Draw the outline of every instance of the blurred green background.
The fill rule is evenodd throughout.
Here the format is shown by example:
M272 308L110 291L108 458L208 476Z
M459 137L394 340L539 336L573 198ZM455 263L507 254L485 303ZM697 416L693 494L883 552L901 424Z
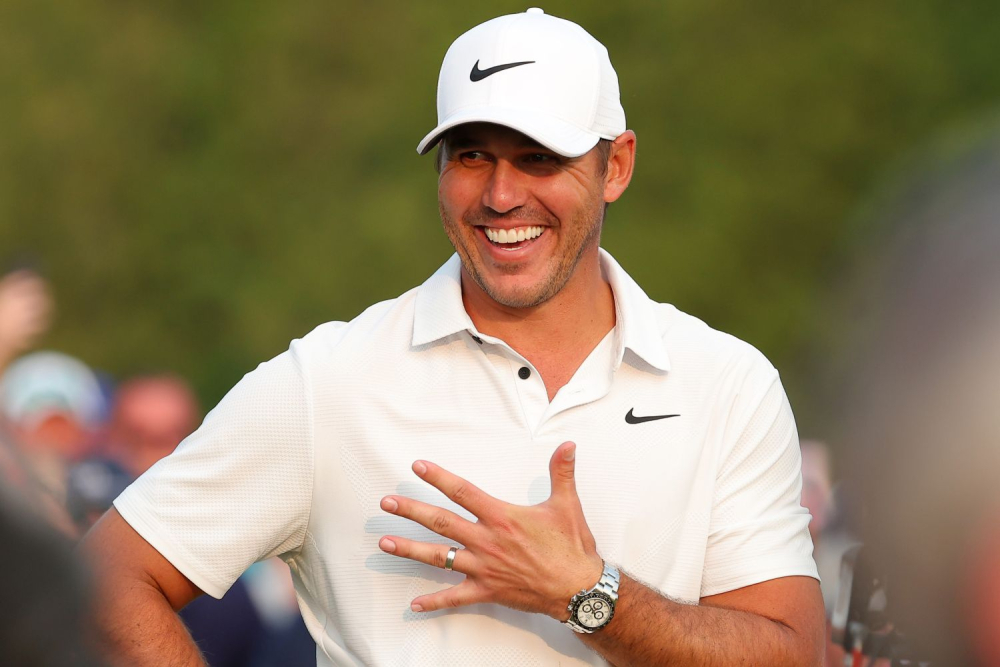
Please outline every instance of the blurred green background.
M415 144L435 123L436 70L451 39L484 19L526 9L526 3L396 2L106 1L3 0L0 4L0 263L35 263L53 283L59 319L42 345L68 352L117 376L168 369L189 377L209 407L243 374L324 320L352 318L369 304L394 296L423 281L452 251L438 223L433 159L416 155ZM955 3L942 0L866 2L558 2L543 4L547 12L577 21L607 45L618 71L629 125L639 134L639 165L630 191L609 212L603 243L654 298L674 304L758 346L780 369L804 435L822 435L838 417L829 410L821 369L855 325L842 294L879 231L862 212L887 175L899 171L928 138L991 114L1000 100L1000 3Z

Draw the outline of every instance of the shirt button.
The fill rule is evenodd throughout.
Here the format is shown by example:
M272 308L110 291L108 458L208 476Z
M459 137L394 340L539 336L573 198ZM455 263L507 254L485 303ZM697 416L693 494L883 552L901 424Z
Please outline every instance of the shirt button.
M480 345L483 345L483 340L479 337L475 335L472 335L473 340Z
M524 380L529 379L531 372L528 367L521 367L518 372L519 377Z

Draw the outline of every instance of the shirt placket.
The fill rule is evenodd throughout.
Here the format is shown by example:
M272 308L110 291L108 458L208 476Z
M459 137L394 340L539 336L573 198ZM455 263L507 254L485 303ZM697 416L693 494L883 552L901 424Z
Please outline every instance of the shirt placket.
M469 332L488 356L496 371L507 376L515 393L522 412L525 427L533 436L539 426L549 406L547 392L540 374L526 359L510 347L502 340L476 332Z
M546 421L567 410L601 399L609 393L613 380L616 350L614 337L610 335L597 346L583 363L571 379L557 394L548 406L542 420Z

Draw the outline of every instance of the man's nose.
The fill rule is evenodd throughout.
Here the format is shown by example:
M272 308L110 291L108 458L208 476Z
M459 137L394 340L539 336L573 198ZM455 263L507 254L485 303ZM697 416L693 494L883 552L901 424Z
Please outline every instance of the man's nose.
M501 214L506 213L524 204L526 193L524 180L526 175L521 172L506 160L501 159L497 161L483 192L483 205Z

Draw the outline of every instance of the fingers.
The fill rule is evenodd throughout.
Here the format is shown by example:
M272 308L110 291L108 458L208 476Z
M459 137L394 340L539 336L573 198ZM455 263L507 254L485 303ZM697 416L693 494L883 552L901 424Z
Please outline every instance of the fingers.
M444 569L451 546L420 542L394 536L385 536L379 542L379 546L384 552ZM476 585L468 579L457 585L430 595L418 597L411 604L411 610L415 612L427 612L441 609L458 607L486 601L485 597ZM465 574L475 567L474 557L469 551L458 547L452 562L452 570Z
M499 501L464 479L432 463L424 461L416 461L413 465L414 472L424 480L439 490L455 503L468 510L477 517L481 519L488 513L492 506L496 505Z
M461 543L467 543L471 541L471 533L475 524L451 511L432 505L401 496L388 496L382 499L380 506L385 511L413 521L425 527L442 536Z
M551 499L568 500L579 503L575 483L575 461L576 447L575 443L568 441L563 443L554 451L549 464L551 491Z
M386 553L416 561L444 570L451 545L432 544L395 536L387 536L380 539L379 548ZM452 570L466 574L473 566L474 557L465 549L458 547L452 565Z
M459 607L488 601L478 586L470 580L467 579L460 584L429 595L418 597L411 602L411 610L417 612L428 612L442 609Z

